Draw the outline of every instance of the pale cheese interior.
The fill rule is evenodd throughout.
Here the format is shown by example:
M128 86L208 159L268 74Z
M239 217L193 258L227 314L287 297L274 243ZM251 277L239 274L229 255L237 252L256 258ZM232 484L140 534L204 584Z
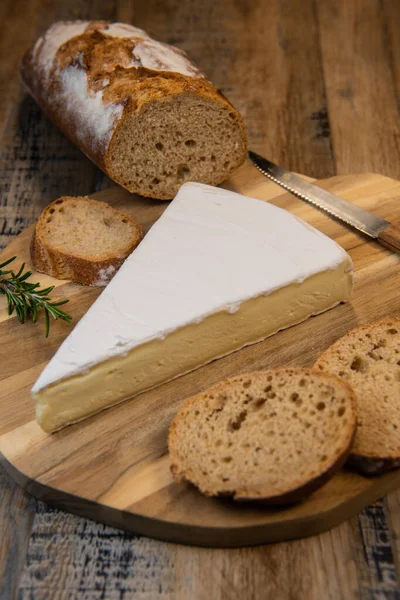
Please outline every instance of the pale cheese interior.
M335 269L323 271L310 277L301 283L293 283L267 295L260 296L243 302L235 313L219 312L206 317L202 322L179 328L162 339L157 339L135 347L125 355L115 356L91 368L88 372L62 380L34 394L37 405L37 420L44 430L50 432L83 418L197 368L216 358L226 355L247 345L261 340L284 328L291 326L349 299L352 287L351 261L347 258Z

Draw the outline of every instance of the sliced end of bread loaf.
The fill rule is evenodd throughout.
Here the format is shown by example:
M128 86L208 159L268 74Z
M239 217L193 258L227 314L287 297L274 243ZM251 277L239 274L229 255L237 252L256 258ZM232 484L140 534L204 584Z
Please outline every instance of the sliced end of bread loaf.
M113 178L130 191L146 196L166 200L174 197L183 183L191 181L217 185L226 179L230 173L244 162L247 153L243 123L239 114L227 101L223 103L213 99L186 92L149 103L139 112L128 113L112 138L107 156L107 169Z
M171 424L168 443L173 476L177 482L187 481L192 483L208 496L232 496L235 500L254 501L280 505L301 500L319 487L340 468L350 451L356 424L356 405L354 393L348 385L337 378L307 369L279 369L244 374L219 383L205 392L186 401Z
M314 368L320 372L335 374L349 383L355 391L358 405L358 423L356 437L348 463L364 474L380 474L400 466L400 318L392 318L364 325L353 330L330 346L315 363Z
M126 258L141 241L143 234L140 224L130 217L104 203L83 197L62 197L52 203L44 210L37 223L31 244L31 258L36 269L59 279L67 279L94 286L105 286L114 275Z

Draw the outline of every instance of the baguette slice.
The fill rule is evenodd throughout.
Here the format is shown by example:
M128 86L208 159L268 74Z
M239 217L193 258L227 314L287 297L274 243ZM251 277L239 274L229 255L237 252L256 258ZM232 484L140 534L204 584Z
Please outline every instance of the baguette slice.
M127 257L141 241L143 234L140 224L132 218L112 208L108 204L83 197L62 197L47 206L39 218L31 243L31 257L36 270L60 279L67 279L93 286L106 286Z
M320 357L313 366L321 372L327 372L337 375L348 382L353 388L356 394L358 405L358 426L354 445L348 462L363 474L378 475L400 466L400 318L392 318L364 325L353 330L330 346Z
M190 481L208 496L232 496L234 500L253 501L279 505L300 501L326 482L343 464L350 450L356 426L356 403L355 396L350 386L338 378L307 369L279 369L249 373L220 382L205 392L187 400L171 424L168 442L171 460L171 470L177 482Z

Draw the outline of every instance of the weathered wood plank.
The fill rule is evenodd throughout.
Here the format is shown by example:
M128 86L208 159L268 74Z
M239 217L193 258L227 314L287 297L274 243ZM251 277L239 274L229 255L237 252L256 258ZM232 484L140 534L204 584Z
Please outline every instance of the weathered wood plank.
M371 0L338 1L334 3L325 0L317 4L324 74L333 146L338 173L373 171L399 178L400 134L399 104L400 72L396 59L400 57L400 40L397 27L400 17L399 2ZM386 518L383 501L363 511L358 521L360 539L356 547L356 558L361 598L379 597L379 593L393 595L399 588L399 573L395 566L394 556L398 557L398 549L393 546L396 527L392 530Z
M388 38L389 49L389 67L393 77L396 95L397 106L400 106L400 39L398 33L398 25L400 22L400 3L392 0L383 0L382 4L385 16L386 34ZM397 568L397 573L400 573L400 490L389 495L385 501L385 506L393 538L393 553Z
M400 573L400 490L398 490L388 495L384 502L387 518L392 536L392 547L394 559L397 569L397 573Z
M400 120L399 105L394 78L395 66L394 56L399 56L400 46L398 31L398 21L386 20L386 13L379 0L339 0L335 2L324 0L316 3L320 28L320 34L329 117L331 124L332 141L338 173L372 171L400 179ZM398 12L398 2L389 2L385 4L388 16L390 8L393 18ZM388 36L389 22L392 34Z
M284 599L289 598L297 600L333 600L358 598L358 585L356 567L352 550L356 542L353 538L353 531L346 523L326 533L309 539L258 548L251 548L236 550L213 551L197 549L195 553L184 554L180 551L176 557L176 583L175 596L176 600L184 600L188 598L221 600L240 599ZM206 573L207 577L199 577L198 573Z
M15 600L18 596L20 573L25 563L30 536L32 523L36 507L36 501L25 493L8 475L0 464L0 600Z
M357 522L358 532L362 541L355 546L358 583L361 600L368 600L372 598L397 598L399 593L399 584L394 555L396 548L392 543L392 534L390 521L386 517L384 506L384 501L381 500L366 508L360 515Z
M19 600L48 600L63 600L75 598L82 600L119 600L125 598L151 599L155 598L166 599L172 598L171 593L173 586L173 560L172 546L116 530L106 526L59 511L39 502L32 527L31 539L20 586Z
M63 193L87 193L108 183L79 152L66 141L41 115L30 100L23 102L15 70L9 65L16 64L18 51L24 48L56 18L116 18L134 22L165 41L170 41L186 49L244 113L251 147L288 167L318 177L335 173L335 163L331 153L330 127L333 133L335 159L340 172L374 170L399 178L398 119L391 94L391 76L396 78L397 100L399 96L399 3L392 0L342 0L334 3L327 0L317 3L321 27L316 22L312 3L299 0L272 1L260 0L252 2L227 0L223 2L163 0L133 3L129 0L106 1L4 0L0 5L0 72L2 85L0 92L1 173L0 178L0 246L33 220L48 201ZM356 555L362 546L359 526L351 523L318 538L317 551L311 540L292 544L260 549L222 552L173 547L176 564L174 589L193 590L193 597L252 598L267 597L264 591L272 588L278 598L297 598L294 584L303 591L312 578L310 598L319 590L322 597L354 598L355 557L360 571L360 560L368 573L371 567L365 557ZM135 553L126 568L122 554L116 553L114 567L121 563L121 576L108 576L106 589L91 589L84 597L86 577L94 581L99 560L90 560L103 526L94 526L86 547L89 557L81 589L76 588L74 574L80 556L78 523L90 523L49 509L46 519L35 523L36 536L51 531L55 542L62 540L66 529L59 519L73 523L68 541L72 554L64 553L63 565L58 561L57 544L53 544L51 578L56 583L58 569L69 571L55 598L109 598L132 597L134 592L119 593L119 581L128 570L134 571ZM24 574L20 598L49 598L46 586L40 583L42 571L34 553L36 539L32 536L30 562ZM135 539L135 549L150 561L167 546ZM391 494L388 503L393 528L400 537L399 507L400 494ZM155 598L169 593L169 587L158 589L152 583L135 594L134 598ZM360 585L366 595L372 581L375 599L379 594L379 583L364 577ZM154 581L168 580L175 566L170 562L168 571L155 571ZM330 557L325 575L319 575L322 555ZM335 82L349 74L351 91ZM318 56L318 35L322 41L324 73ZM389 73L387 50L389 42L394 76ZM325 97L323 73L328 82L328 104ZM301 563L302 572L292 573L293 565ZM364 15L354 20L351 14L365 10ZM117 534L110 546L122 545ZM321 577L326 583L326 591L320 586ZM334 536L329 544L325 537ZM398 544L394 555L399 556Z
M132 12L124 10L121 14L134 17L136 23L163 41L179 45L204 69L208 76L228 97L244 116L250 147L282 165L314 177L320 178L334 174L335 169L330 143L318 32L313 2L309 0L295 0L283 2L276 0L252 2L228 0L213 3L195 0L183 2L172 0L165 2L152 0L137 4ZM129 3L120 1L119 8Z
M381 4L381 8L383 12L384 20L384 32L385 40L388 50L388 65L393 81L396 96L395 99L398 109L400 105L400 41L398 33L398 26L400 22L400 3L395 0L382 0Z

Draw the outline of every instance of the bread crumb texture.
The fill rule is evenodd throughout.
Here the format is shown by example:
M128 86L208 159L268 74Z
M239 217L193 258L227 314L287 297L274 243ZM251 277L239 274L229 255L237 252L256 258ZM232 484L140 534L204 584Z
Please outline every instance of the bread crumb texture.
M31 253L34 265L37 270L61 279L69 279L95 286L103 286L107 284L127 257L143 238L141 225L129 216L114 209L105 203L82 197L62 197L53 202L44 210L37 223L31 247Z
M354 395L350 387L336 378L305 369L280 369L246 374L221 382L204 393L188 399L171 424L169 438L172 474L177 482L190 481L207 495L226 495L238 500L255 500L278 504L300 500L324 483L343 463L351 445L356 423L356 407Z
M363 472L370 474L378 474L400 465L400 318L392 318L365 325L353 330L333 344L316 362L315 367L319 372L335 374L350 384L355 391L358 407L358 420L357 431L350 462Z
M119 181L123 186L143 194L162 199L167 199L175 196L182 184L188 181L200 182L216 185L222 182L228 174L243 162L245 149L236 111L232 108L211 98L199 96L191 93L183 93L175 96L167 96L157 102L150 103L138 113L127 115L112 139L109 152L109 168L114 179Z

